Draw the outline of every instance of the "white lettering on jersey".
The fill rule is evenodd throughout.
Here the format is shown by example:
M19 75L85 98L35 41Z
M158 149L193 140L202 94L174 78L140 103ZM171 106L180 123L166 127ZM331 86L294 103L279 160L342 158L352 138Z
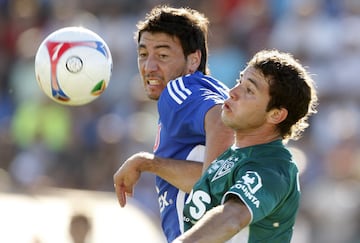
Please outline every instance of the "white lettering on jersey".
M240 184L240 183L238 184L239 181L236 182L238 183L233 186L234 187L243 191L246 198L248 198L258 209L260 205L260 202L257 197L252 194L244 184Z
M159 195L158 199L160 210L161 213L165 208L165 207L169 206L171 202L167 200L167 193L169 192L165 191L163 194Z
M210 204L211 202L211 198L208 193L200 190L199 191L191 192L188 198L186 203L189 203L191 200L194 205L194 206L189 207L189 212L192 217L193 218L197 220L199 219L205 214L206 210L206 204Z
M247 171L244 176L241 177L242 180L238 180L236 183L233 187L242 190L246 198L248 198L258 209L260 205L260 202L256 196L254 195L262 186L262 180L258 173L253 171Z

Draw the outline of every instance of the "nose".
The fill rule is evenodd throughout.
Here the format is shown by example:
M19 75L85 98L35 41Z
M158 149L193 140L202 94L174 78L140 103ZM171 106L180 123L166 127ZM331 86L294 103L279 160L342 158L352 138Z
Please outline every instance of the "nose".
M229 95L231 99L237 99L237 98L240 94L240 86L241 85L237 84L232 88L231 89L230 88Z
M144 60L143 67L146 72L156 71L158 67L158 63L157 62L153 56L148 56L146 60Z

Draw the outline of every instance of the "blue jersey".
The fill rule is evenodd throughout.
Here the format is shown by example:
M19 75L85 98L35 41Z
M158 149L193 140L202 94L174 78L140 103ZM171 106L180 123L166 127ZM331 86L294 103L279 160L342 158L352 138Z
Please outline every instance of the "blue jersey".
M205 141L205 130L204 125L206 112L215 105L223 103L228 97L228 88L222 83L209 76L204 75L200 72L196 72L176 79L169 82L163 91L158 101L159 122L158 123L158 132L154 147L154 154L159 157L176 159L203 160L204 151ZM162 225L163 230L169 243L183 232L183 208L187 195L161 178L156 176L156 187L158 195Z

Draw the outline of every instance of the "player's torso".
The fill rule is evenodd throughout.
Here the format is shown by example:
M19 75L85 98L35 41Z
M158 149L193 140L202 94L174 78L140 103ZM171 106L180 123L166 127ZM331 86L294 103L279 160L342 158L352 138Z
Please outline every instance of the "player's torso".
M257 218L264 217L264 219L254 224L257 226L250 230L250 234L255 232L266 237L269 232L262 232L262 228L257 225L267 225L269 229L280 227L292 227L299 200L299 192L296 187L296 177L297 168L290 168L285 174L290 177L293 185L283 191L290 194L288 196L279 195L279 199L267 196L261 192L261 188L265 187L264 183L275 189L278 182L275 175L263 173L266 162L257 164L251 162L251 170L243 169L249 161L248 156L238 151L228 150L222 156L222 157L211 165L206 173L198 183L194 187L186 202L184 213L185 229L189 228L205 214L205 212L218 205L223 203L224 195L230 191L233 194L237 195L252 209L253 213ZM265 204L270 204L264 209L272 212L261 217L258 211L262 211ZM276 170L287 170L287 165L283 167L281 165L276 169L277 165L269 165L270 168ZM276 224L284 217L293 218L283 224L287 225ZM289 158L282 158L281 154L276 156L285 160ZM287 200L291 200L291 203L283 203ZM292 234L285 229L286 234ZM278 206L273 205L277 202ZM280 199L288 197L289 199Z
M227 97L227 90L210 81L200 81L204 76L197 72L194 76L183 77L170 82L162 93L158 102L159 120L158 127L158 131L154 147L154 152L156 156L167 158L196 160L202 162L204 157L205 133L204 122L206 113L211 107L224 101ZM158 197L163 227L165 233L171 234L178 224L182 224L182 211L186 195L158 176L156 179L156 185L158 192Z

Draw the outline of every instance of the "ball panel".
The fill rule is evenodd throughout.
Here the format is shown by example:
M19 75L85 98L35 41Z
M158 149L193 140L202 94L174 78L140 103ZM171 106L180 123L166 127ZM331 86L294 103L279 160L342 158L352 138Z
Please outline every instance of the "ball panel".
M112 59L110 51L105 42L95 33L87 29L80 27L68 27L56 31L49 35L40 45L35 58L35 70L37 82L46 95L56 102L67 105L83 105L93 101L104 92L110 81L112 70Z

